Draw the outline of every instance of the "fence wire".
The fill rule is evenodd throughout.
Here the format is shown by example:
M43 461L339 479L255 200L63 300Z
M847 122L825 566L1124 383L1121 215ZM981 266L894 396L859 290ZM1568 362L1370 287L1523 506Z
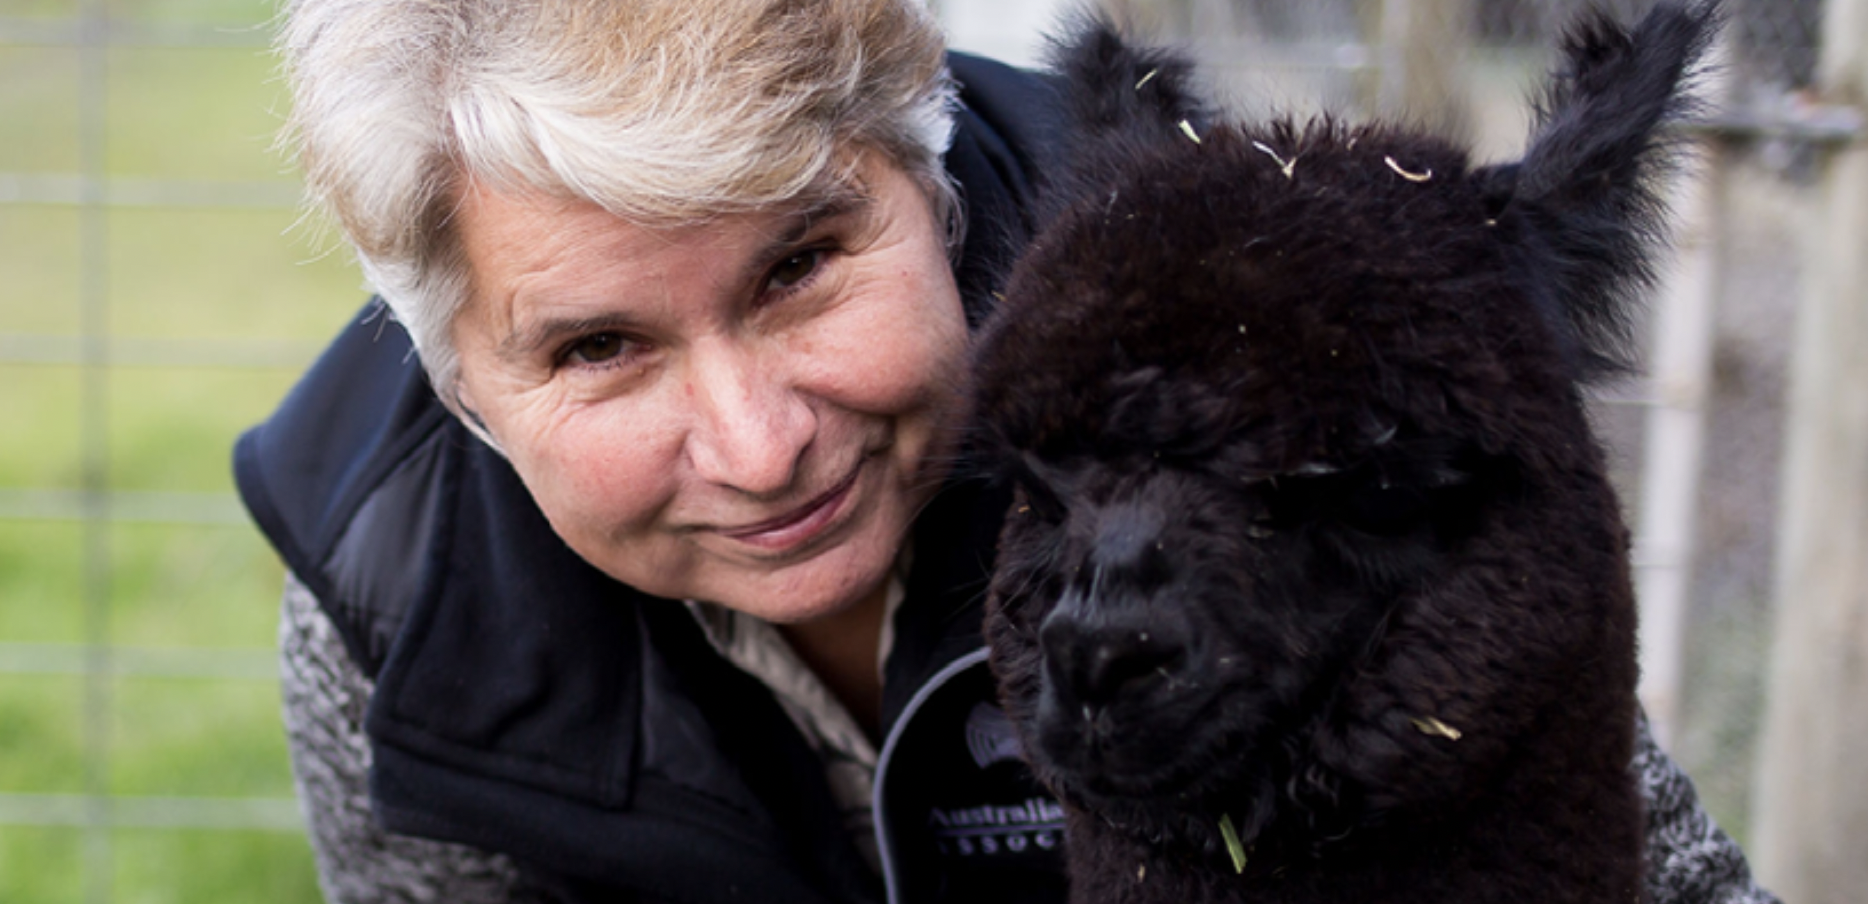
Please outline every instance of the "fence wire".
M37 374L77 374L75 460L56 470L69 478L54 485L21 484L11 477L0 488L0 524L49 537L77 525L79 578L63 598L17 595L0 600L0 615L41 608L78 612L76 638L66 641L0 636L0 671L13 705L32 689L77 680L77 779L59 788L0 786L0 897L73 899L61 890L74 890L86 904L104 904L125 894L143 900L171 900L172 890L126 887L127 866L118 843L126 832L299 832L298 806L290 797L126 794L112 768L123 748L123 725L139 718L122 697L126 682L269 685L277 682L276 658L270 650L145 643L113 623L118 607L112 593L129 563L119 538L125 525L189 528L247 525L231 492L141 490L122 487L124 471L135 471L137 450L121 448L113 433L126 401L114 396L128 378L183 369L299 369L317 348L310 341L140 336L122 331L119 301L137 295L138 287L113 284L122 250L112 233L113 217L124 210L292 210L299 194L291 182L125 175L112 122L125 114L112 95L112 56L128 52L244 49L263 54L268 36L258 27L164 22L146 17L145 4L82 0L60 17L57 6L0 13L0 51L75 60L75 111L58 111L76 122L70 166L45 165L24 153L6 157L17 169L0 164L0 212L28 221L52 211L76 213L70 316L24 319L72 324L70 330L19 330L20 312L47 302L0 286L0 364L31 386ZM24 747L2 751L6 776L68 773L64 767L33 762L62 756L60 739L26 735ZM9 416L10 445L58 444L28 411ZM23 832L61 837L75 831L77 855L29 859L59 845L29 840ZM52 94L72 89L51 76L8 72ZM1 98L31 116L40 110L15 84ZM196 576L205 585L226 578L210 569ZM182 111L174 129L200 128ZM276 709L263 731L277 733ZM34 557L51 557L49 541ZM17 386L9 399L29 398ZM69 865L70 875L45 875ZM27 578L27 591L44 589Z

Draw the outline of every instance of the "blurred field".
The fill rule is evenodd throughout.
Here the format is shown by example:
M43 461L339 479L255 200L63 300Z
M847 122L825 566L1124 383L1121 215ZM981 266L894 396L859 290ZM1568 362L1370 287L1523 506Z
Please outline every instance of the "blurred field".
M288 207L117 206L104 212L101 255L86 255L81 208L67 204L6 202L0 193L0 484L19 499L83 488L87 411L99 413L107 487L157 500L91 533L69 513L0 509L0 799L85 793L87 746L102 766L101 787L135 812L161 814L168 799L288 799L292 792L279 718L277 684L253 668L232 670L237 677L180 677L161 669L124 669L101 685L107 716L94 734L85 722L86 676L70 666L88 636L104 636L120 662L187 662L201 651L262 664L272 648L281 569L232 504L229 448L240 430L266 416L314 351L360 303L359 278L341 254L322 254ZM161 28L205 26L219 47L114 47L108 51L103 162L111 180L250 186L264 199L291 193L288 166L268 150L281 101L263 36L272 5L252 0L108 0L113 19ZM0 903L27 904L78 902L317 902L309 852L300 833L275 829L177 828L132 819L107 832L108 875L86 877L86 839L79 825L15 816L0 820ZM8 176L74 176L81 169L81 57L74 47L23 44L0 41L0 182ZM86 278L103 287L108 347L118 361L95 382L58 350L79 347ZM74 0L0 0L0 35L19 35L77 14ZM87 627L87 592L107 596L107 618ZM170 520L161 499L187 501Z

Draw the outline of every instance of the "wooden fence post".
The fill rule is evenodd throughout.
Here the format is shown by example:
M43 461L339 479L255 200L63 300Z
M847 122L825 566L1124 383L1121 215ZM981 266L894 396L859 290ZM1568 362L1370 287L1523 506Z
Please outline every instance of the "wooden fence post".
M1726 212L1727 167L1716 144L1708 144L1703 163L1671 189L1677 200L1672 213L1680 223L1677 255L1654 300L1648 370L1650 406L1645 417L1639 527L1634 550L1637 595L1640 605L1641 701L1658 742L1669 750L1679 736L1697 519L1699 489L1711 387L1721 236L1720 219Z
M1858 141L1825 153L1805 243L1802 296L1795 337L1785 449L1773 644L1754 802L1751 853L1759 878L1785 900L1802 904L1842 904L1861 900L1868 885L1868 146ZM1819 79L1825 102L1860 105L1868 96L1868 0L1828 0Z

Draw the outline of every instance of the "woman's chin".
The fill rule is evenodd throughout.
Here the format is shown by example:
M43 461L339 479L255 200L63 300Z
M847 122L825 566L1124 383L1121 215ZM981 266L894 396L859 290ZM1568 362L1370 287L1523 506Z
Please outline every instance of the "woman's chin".
M749 569L716 582L717 594L698 597L776 624L797 625L830 619L852 610L868 600L880 598L895 559L895 546L857 535L808 559L774 569Z

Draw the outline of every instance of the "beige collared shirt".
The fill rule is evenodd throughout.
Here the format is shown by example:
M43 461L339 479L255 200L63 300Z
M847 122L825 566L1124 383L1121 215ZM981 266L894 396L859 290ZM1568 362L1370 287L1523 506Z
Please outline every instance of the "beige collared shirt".
M830 791L843 816L844 827L864 857L879 874L881 868L874 827L873 790L878 758L877 748L847 708L800 658L774 624L723 606L691 600L686 603L714 648L726 659L767 686L803 736L822 759ZM899 563L888 584L877 659L879 672L892 646L894 616L904 596L905 563Z

